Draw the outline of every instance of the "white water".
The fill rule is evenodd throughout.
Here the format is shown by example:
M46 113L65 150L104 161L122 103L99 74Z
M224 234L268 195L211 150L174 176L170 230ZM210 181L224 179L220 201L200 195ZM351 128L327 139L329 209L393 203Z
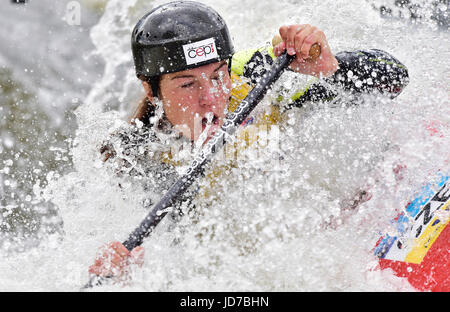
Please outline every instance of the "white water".
M313 24L324 30L333 51L363 48L379 48L389 52L408 66L411 82L395 101L368 101L368 105L348 108L324 106L292 111L288 129L283 136L284 151L288 158L284 172L262 174L257 169L264 169L264 157L257 162L246 163L219 186L220 198L210 206L199 201L203 213L195 225L186 217L174 231L167 231L168 222L163 222L143 245L146 250L144 267L133 270L131 283L127 287L109 286L96 290L200 291L411 291L408 283L386 271L374 270L377 262L371 252L381 230L387 229L391 218L407 203L424 182L432 180L439 168L448 171L449 147L449 34L424 27L413 28L403 22L381 19L366 2L358 1L230 1L203 1L216 9L227 20L237 50L259 46L268 43L280 25L293 22ZM139 17L161 1L110 0L101 21L90 31L95 50L104 60L106 65L100 79L94 83L88 96L76 112L78 128L72 150L73 172L62 176L48 177L48 186L42 189L35 187L36 194L56 204L64 224L64 236L49 236L40 245L25 252L2 255L0 263L0 290L77 291L88 279L87 269L100 245L116 240L123 241L147 213L141 202L148 197L157 198L158 194L143 191L133 180L119 179L102 163L98 150L101 143L125 118L142 95L142 88L134 75L129 44L131 30ZM368 188L373 197L353 211L345 211L341 208L358 190ZM397 182L391 169L398 164L406 165L403 180ZM442 136L430 136L426 126L431 121L439 123ZM178 244L172 243L176 236Z

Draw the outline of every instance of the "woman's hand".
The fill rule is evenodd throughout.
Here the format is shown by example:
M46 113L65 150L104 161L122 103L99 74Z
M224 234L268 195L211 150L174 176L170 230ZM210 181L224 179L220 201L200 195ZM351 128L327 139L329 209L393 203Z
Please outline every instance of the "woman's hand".
M281 26L279 30L282 42L274 45L274 52L275 56L279 56L286 50L289 55L296 55L290 66L292 70L302 74L311 75L319 78L324 77L328 77L334 74L338 68L338 63L335 57L331 51L324 33L316 27L306 24L301 25ZM321 54L317 59L313 60L309 57L309 52L312 46L317 43L321 49Z
M144 260L144 251L143 247L136 247L131 252L126 249L126 247L119 242L113 242L101 248L99 253L95 260L94 265L89 267L89 273L104 277L122 277L127 274L129 265L134 264L141 266Z

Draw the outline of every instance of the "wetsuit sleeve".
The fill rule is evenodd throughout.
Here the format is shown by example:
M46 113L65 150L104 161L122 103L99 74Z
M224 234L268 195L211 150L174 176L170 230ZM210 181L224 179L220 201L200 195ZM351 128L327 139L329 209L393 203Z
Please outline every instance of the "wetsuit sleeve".
M287 107L300 107L306 102L328 101L333 99L338 96L341 90L354 94L363 93L378 93L393 98L399 95L409 82L409 77L407 67L391 55L384 51L376 49L362 50L348 52L340 52L335 55L339 65L338 69L334 75L321 81L313 84L308 88L300 93L302 95L292 99L292 103Z
M339 52L335 56L339 64L339 69L333 76L325 80L330 83L344 88L345 90L353 92L364 92L368 93L375 91L394 97L398 95L409 82L408 70L401 62L386 52L377 49L361 50L353 52Z

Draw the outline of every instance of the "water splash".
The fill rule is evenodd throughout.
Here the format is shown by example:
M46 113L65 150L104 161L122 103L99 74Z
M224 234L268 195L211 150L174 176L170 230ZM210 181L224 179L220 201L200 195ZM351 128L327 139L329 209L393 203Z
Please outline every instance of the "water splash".
M237 49L255 47L269 41L280 25L290 22L311 23L323 28L335 52L345 49L378 47L395 55L410 69L411 83L394 102L369 97L362 106L330 104L312 105L290 111L287 124L282 126L284 162L279 170L267 170L268 155L260 154L261 158L254 162L242 161L215 184L213 196L195 199L196 212L189 211L176 225L167 218L144 243L146 257L143 269L133 268L132 283L126 287L112 286L104 290L176 291L180 290L325 291L358 291L413 290L405 281L387 272L373 270L377 263L371 252L380 232L412 196L419 186L433 177L439 169L448 170L449 143L448 66L448 52L438 48L448 42L447 34L424 28L409 28L399 20L383 20L368 4L356 0L338 4L334 1L288 1L270 2L202 1L217 9L228 22ZM76 290L87 281L87 267L92 263L97 247L114 240L123 241L146 213L146 200L155 201L161 194L145 188L136 177L117 176L115 170L103 164L99 149L110 133L127 126L125 120L143 94L138 80L134 77L129 42L131 30L138 18L161 1L111 1L107 5L103 17L91 32L92 39L106 64L102 78L94 84L88 97L76 112L79 126L72 150L75 171L60 177L50 178L42 196L57 205L64 223L64 242L57 242L50 236L46 243L24 255L16 255L1 262L2 279L9 288ZM348 209L350 203L362 190L369 192L371 199L354 209ZM405 166L402 179L397 179L392 169L399 165ZM430 135L429 123L440 135ZM276 11L262 23L260 18ZM35 260L31 264L27 258L31 253Z

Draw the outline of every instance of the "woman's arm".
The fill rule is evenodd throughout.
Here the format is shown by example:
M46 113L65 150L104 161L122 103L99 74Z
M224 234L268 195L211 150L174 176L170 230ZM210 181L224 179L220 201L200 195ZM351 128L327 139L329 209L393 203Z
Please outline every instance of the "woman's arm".
M388 53L381 50L375 49L340 52L332 56L325 35L316 28L311 28L316 39L309 41L307 48L316 43L321 44L322 58L316 61L302 59L301 56L290 69L303 74L317 77L317 73L322 73L321 79L316 81L305 88L298 90L291 99L290 107L297 107L306 102L313 102L330 100L339 95L339 89L346 92L356 93L379 93L393 98L400 94L409 81L408 69L400 61ZM232 68L234 73L247 77L254 85L273 63L274 58L286 49L286 42L274 43L274 47L268 47L251 51L238 52L233 59ZM326 45L327 49L323 50L322 45Z
M361 50L353 52L342 52L335 55L332 53L325 34L320 30L313 26L307 25L292 25L288 26L282 26L279 31L282 41L274 46L274 55L278 56L286 50L288 54L296 56L290 67L293 70L299 73L314 76L318 78L324 78L329 83L342 87L347 91L368 93L372 91L377 91L383 94L388 94L392 97L397 96L408 83L409 80L407 68L391 55L386 52L377 49L367 50ZM309 52L313 44L319 44L321 48L321 55L317 60L313 60L307 57Z

